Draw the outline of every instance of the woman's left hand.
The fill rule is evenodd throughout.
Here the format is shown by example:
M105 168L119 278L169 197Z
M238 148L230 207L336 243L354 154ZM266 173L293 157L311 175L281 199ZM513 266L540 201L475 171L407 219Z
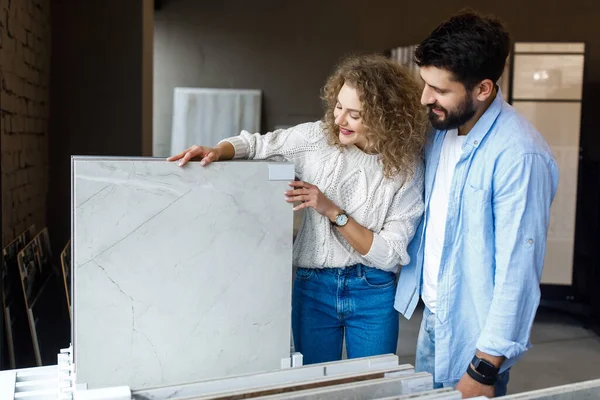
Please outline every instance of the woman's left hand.
M296 202L303 202L294 208L294 212L308 207L314 208L319 214L327 217L333 221L342 210L338 207L321 192L317 186L301 181L293 181L288 185L294 188L294 189L285 192L287 202L291 203Z

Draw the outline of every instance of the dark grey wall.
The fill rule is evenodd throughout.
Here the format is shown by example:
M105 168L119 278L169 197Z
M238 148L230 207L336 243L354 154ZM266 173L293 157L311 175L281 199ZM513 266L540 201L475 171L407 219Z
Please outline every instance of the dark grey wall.
M50 175L48 201L48 222L50 234L58 249L70 238L70 155L142 156L151 154L151 109L144 103L151 101L152 87L151 75L152 48L148 54L148 45L152 40L152 27L146 26L152 23L152 1L145 0L111 1L101 0L52 0L52 49L50 87L50 107L49 150Z
M292 2L269 0L246 1L242 0L201 1L197 0L163 0L162 8L155 13L154 95L154 153L161 156L167 155L172 111L172 93L175 86L238 88L261 88L264 92L263 129L270 129L279 124L291 124L321 116L319 90L335 62L349 52L383 51L393 47L418 43L436 25L452 13L467 5L483 12L496 14L505 20L516 41L588 41L590 45L590 79L600 82L600 36L597 30L597 18L600 14L600 3L587 0L562 1L558 0L506 0L499 2L472 0L467 2L456 0L421 2L406 2L394 0L340 0ZM595 149L594 156L600 160L600 149Z

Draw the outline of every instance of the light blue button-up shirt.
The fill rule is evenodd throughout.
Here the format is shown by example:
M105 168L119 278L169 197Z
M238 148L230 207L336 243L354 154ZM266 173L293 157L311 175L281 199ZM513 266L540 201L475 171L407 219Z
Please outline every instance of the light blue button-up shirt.
M558 167L549 147L535 127L506 102L499 90L495 99L466 137L454 174L450 191L444 242L438 279L435 334L435 377L438 382L457 381L463 376L477 349L490 355L507 357L500 371L508 369L530 346L530 332L540 298L540 280L544 259L551 204L558 186ZM409 247L410 263L402 268L398 281L395 308L408 319L412 316L421 294L423 270L425 227L428 221L430 197L446 131L435 131L425 151L425 214Z

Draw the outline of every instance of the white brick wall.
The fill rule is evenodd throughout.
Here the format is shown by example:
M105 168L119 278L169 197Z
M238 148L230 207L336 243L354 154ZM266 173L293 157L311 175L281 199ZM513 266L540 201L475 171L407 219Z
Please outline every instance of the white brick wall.
M0 0L0 128L2 159L2 199L3 215L2 240L3 246L34 222L38 230L45 226L46 214L46 199L48 188L48 117L50 50L50 0Z

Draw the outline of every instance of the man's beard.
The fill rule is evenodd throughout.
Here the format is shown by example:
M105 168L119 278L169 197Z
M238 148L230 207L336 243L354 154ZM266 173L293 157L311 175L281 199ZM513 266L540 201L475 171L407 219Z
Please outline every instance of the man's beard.
M468 122L476 113L476 109L473 101L470 96L466 96L464 101L459 105L455 111L449 112L437 103L431 104L428 105L428 116L431 124L435 129L444 130L456 129ZM444 112L443 119L440 119L441 116L434 113L433 109Z

